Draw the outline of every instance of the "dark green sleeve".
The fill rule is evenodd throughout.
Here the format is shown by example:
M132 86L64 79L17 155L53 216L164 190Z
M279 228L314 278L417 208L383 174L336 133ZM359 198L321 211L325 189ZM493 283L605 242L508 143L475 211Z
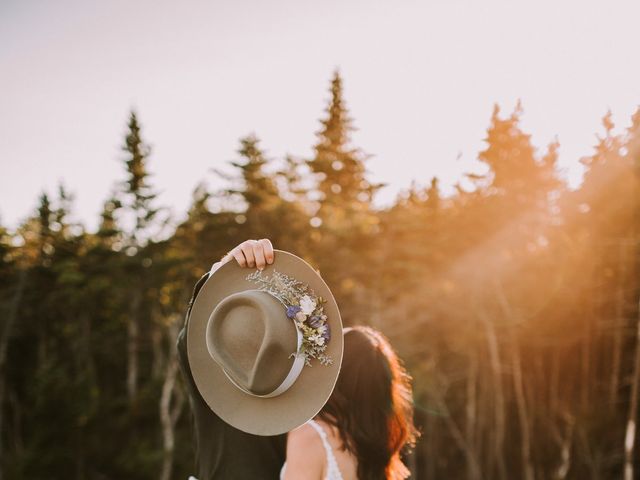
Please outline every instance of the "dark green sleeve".
M194 287L191 298L188 304L184 324L178 335L177 341L178 359L179 364L188 389L191 396L204 402L195 384L188 362L186 340L187 331L189 319L192 307L199 291L210 275L207 271L198 281Z

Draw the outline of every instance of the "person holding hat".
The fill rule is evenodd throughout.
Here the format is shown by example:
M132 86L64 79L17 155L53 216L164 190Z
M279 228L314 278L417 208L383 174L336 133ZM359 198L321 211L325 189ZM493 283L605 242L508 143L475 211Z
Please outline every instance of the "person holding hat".
M195 285L183 327L178 336L177 344L179 364L188 389L195 425L197 474L199 480L228 479L278 479L286 456L286 433L304 424L315 416L328 400L337 380L343 353L342 322L336 301L317 271L302 259L286 251L275 250L268 239L244 241L222 257ZM257 270L248 274L248 268Z

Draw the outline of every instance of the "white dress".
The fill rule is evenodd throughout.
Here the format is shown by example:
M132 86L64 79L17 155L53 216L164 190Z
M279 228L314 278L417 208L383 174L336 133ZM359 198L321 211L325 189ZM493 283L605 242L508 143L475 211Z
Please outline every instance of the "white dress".
M314 428L321 438L325 450L327 462L327 472L324 480L343 480L342 476L337 463L331 446L328 441L326 432L315 420L309 420L307 423ZM286 465L286 461L280 472L280 479L284 479L284 473Z

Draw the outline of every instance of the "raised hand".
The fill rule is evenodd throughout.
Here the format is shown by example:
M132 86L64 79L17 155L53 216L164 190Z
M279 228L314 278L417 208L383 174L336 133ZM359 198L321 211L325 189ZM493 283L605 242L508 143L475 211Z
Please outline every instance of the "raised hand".
M272 264L274 260L274 253L272 244L269 239L264 238L257 240L251 239L244 241L232 249L226 254L218 262L214 263L211 269L212 273L226 263L234 259L242 267L257 268L261 270L268 264Z

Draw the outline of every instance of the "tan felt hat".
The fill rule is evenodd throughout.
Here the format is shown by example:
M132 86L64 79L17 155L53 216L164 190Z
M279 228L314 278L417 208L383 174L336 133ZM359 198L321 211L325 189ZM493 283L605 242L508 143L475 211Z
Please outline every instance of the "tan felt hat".
M318 413L331 395L340 369L343 352L342 322L337 304L329 288L317 272L304 260L289 252L274 249L274 262L261 271L242 268L234 261L226 263L213 273L201 288L192 307L187 334L188 361L197 387L210 408L227 423L245 432L258 435L275 435L287 432L303 424Z

